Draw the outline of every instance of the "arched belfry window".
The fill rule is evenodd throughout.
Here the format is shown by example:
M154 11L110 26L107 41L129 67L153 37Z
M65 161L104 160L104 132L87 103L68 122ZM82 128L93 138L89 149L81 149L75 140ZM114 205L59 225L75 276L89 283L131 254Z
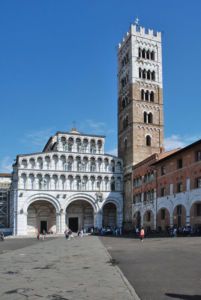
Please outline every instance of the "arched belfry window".
M144 112L144 123L147 123L147 114L148 113Z
M151 60L155 60L155 52L153 50L151 53Z
M144 90L142 88L141 93L141 100L144 100Z
M146 137L146 146L151 146L151 138L148 134Z
M148 116L148 123L153 123L153 117L152 113L149 113Z
M149 99L149 91L147 90L145 94L145 100L148 101Z
M155 73L155 71L152 71L151 76L151 78L154 82L156 80Z
M154 92L152 90L150 93L150 101L153 102L154 102Z
M138 50L138 57L141 58L142 51L140 47Z
M142 78L142 70L143 69L139 68L139 78Z

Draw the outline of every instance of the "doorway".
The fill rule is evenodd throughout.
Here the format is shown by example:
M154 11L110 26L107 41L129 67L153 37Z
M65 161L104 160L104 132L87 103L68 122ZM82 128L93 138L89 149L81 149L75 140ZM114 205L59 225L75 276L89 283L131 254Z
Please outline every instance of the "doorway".
M46 232L47 234L47 221L41 221L40 224L40 233Z
M72 232L78 232L78 218L76 217L70 217L69 220L69 228L70 228Z

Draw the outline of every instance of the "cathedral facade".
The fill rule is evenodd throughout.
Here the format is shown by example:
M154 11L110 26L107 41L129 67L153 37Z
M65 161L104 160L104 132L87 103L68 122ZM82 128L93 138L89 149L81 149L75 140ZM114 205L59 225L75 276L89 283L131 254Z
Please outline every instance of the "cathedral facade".
M21 235L34 234L38 231L42 232L45 231L51 233L63 233L67 227L76 232L82 229L89 231L92 229L99 229L103 227L118 228L122 227L123 200L122 195L122 160L114 156L105 154L104 151L105 137L92 135L81 134L74 129L70 132L58 132L52 137L48 141L42 152L23 155L18 155L14 166L11 191L11 225L14 235Z

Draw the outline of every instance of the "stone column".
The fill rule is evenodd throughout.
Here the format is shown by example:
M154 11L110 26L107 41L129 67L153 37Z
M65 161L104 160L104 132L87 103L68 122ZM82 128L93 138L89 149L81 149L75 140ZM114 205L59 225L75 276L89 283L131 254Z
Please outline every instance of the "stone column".
M58 212L56 212L56 233L60 233L60 213Z
M61 211L60 220L60 233L64 233L64 232L66 228L66 216L65 211L64 213L62 209Z
M97 212L99 213L94 213L94 227L96 227L100 229L101 227L102 229L102 223L103 219L102 221L103 218L102 211Z

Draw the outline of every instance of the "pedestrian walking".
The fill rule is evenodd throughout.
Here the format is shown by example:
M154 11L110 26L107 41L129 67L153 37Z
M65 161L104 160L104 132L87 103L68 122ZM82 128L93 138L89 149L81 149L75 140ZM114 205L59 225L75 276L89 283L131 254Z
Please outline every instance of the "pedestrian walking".
M0 233L0 240L3 241L5 240L4 235L4 234L1 230Z
M145 233L144 230L143 226L140 231L140 239L143 243Z
M38 229L37 234L37 240L41 239L40 238L40 231Z
M65 238L68 239L69 238L68 229L68 227L64 232Z

